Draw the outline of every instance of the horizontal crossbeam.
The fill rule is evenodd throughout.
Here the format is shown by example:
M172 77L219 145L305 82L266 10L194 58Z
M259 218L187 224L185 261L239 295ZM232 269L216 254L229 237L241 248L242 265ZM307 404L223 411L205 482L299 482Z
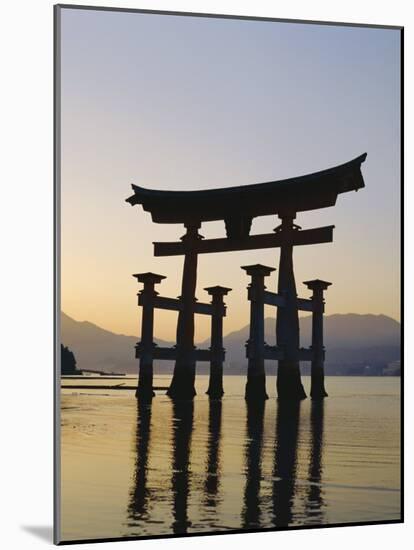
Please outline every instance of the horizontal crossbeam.
M282 296L265 290L264 295L264 303L267 305L271 305L280 307L284 307L285 305L285 298Z
M264 350L264 359L271 360L281 360L284 358L284 354L283 350L275 346L273 346L265 345Z
M146 305L147 301L152 304L154 308L175 311L181 311L183 305L180 299L176 298L163 297L159 296L153 297L149 297L144 294L139 294L138 304L141 306ZM221 315L225 317L226 313L224 305L220 312L217 311L217 306L213 306L212 304L200 302L195 302L194 307L194 313L198 314L211 315L219 313Z
M285 307L285 300L284 296L274 293L265 290L264 295L264 304L274 306L281 307ZM313 302L311 299L307 299L297 298L297 306L298 310L302 311L306 311L313 312ZM250 300L250 294L249 297Z
M313 310L313 302L311 299L307 299L297 298L297 304L298 310L303 311L307 311L312 312Z
M300 348L299 351L299 361L312 361L314 358L314 352L312 348Z
M154 300L154 307L160 309L176 311L179 311L181 308L181 304L179 300L174 298L165 297L157 296Z
M153 346L152 353L153 359L162 360L175 360L177 357L177 351L178 351L176 347L169 347ZM195 349L193 352L196 361L207 362L211 360L212 354L211 350L207 349ZM135 348L136 352L136 358L140 357L143 350L142 349L140 343L138 343Z
M200 240L196 242L192 250L199 254L259 249L279 247L288 242L294 245L307 245L331 242L333 241L333 231L334 225L311 229L292 231L288 241L286 236L282 232L249 236L241 239L229 238L224 238ZM154 242L154 256L167 256L184 255L187 250L185 242Z
M264 360L283 360L284 356L283 349L276 346L272 346L265 344L264 349ZM299 361L312 361L314 356L313 348L300 348L298 351L298 357ZM246 354L247 358L254 358L254 350L253 346L248 345L246 348Z

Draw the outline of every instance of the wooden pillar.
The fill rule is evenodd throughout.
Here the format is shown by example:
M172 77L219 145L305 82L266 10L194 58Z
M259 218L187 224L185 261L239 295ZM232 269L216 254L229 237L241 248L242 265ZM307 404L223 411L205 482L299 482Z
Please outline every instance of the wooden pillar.
M265 375L264 358L264 291L265 291L264 278L269 275L275 269L259 264L242 267L251 278L251 282L248 288L248 298L250 302L250 322L249 339L246 345L248 361L248 369L245 396L245 400L263 400L267 399Z
M182 282L182 289L180 298L182 307L179 312L177 326L177 334L176 338L177 356L174 369L173 377L167 393L172 399L192 399L196 393L195 388L195 369L196 363L194 353L194 310L197 273L197 254L195 247L198 241L203 238L198 232L198 228L202 225L198 222L185 224L187 231L181 240L184 242L185 252Z
M207 393L211 399L220 399L224 393L223 388L223 364L225 355L225 351L223 347L223 319L226 309L224 304L223 297L229 293L232 289L219 286L215 286L204 288L212 297L211 301L213 310L211 317L211 344L210 348L211 352L209 385Z
M286 305L277 308L276 336L277 346L283 350L284 358L278 361L277 388L278 397L282 399L297 400L307 398L301 380L299 362L299 322L296 287L293 265L293 238L298 227L293 224L294 214L280 215L283 223L275 231L281 235L283 239L280 255L278 283L278 293L284 297Z
M311 366L311 395L312 399L322 399L328 396L325 390L324 383L324 365L325 351L323 339L323 328L324 298L323 293L331 284L331 283L316 279L311 281L303 282L307 287L313 291L312 298L313 305L312 316L312 342L313 358Z
M159 284L166 277L149 272L140 274L133 275L138 281L144 285L143 289L138 293L138 303L142 308L141 341L136 345L137 358L139 355L140 360L139 367L139 378L136 393L136 397L143 400L151 400L154 395L153 388L153 354L154 346L153 337L154 315L154 299L158 294L155 290L155 284Z

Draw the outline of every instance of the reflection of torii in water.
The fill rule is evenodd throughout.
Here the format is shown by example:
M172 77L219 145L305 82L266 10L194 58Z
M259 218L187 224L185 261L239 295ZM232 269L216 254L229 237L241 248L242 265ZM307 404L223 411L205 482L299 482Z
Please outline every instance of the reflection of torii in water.
M246 398L265 399L264 376L260 369L264 359L277 359L279 363L277 388L279 397L296 400L306 397L300 379L299 360L312 360L312 397L320 399L326 395L323 384L323 369L324 351L322 337L323 290L330 284L317 280L306 283L314 291L311 301L297 298L293 266L293 247L333 241L333 225L304 231L293 222L298 212L314 210L334 206L339 194L365 187L360 166L365 161L366 153L347 163L319 172L291 179L243 186L197 191L165 191L151 190L133 185L134 194L126 200L132 205L140 204L150 213L155 223L184 224L186 231L180 242L166 242L154 243L155 256L184 255L184 264L181 297L177 300L158 297L153 288L164 277L151 274L140 274L144 287L140 304L146 304L152 311L155 307L178 310L177 345L173 348L156 349L152 339L153 313L147 315L143 333L152 336L138 345L137 356L141 359L140 368L148 374L140 378L139 397L152 398L152 362L154 358L175 360L174 374L168 393L173 399L190 399L194 397L195 365L197 360L210 360L212 372L223 365L224 350L213 340L211 350L196 350L194 346L194 313L202 313L221 318L225 313L213 304L199 304L195 297L198 254L280 247L278 294L264 293L264 303L277 306L277 346L272 349L265 349L259 358L250 357L249 382L246 389ZM312 311L314 336L311 349L304 350L299 349L299 328L298 313L300 309ZM253 217L276 214L282 221L273 234L249 235ZM205 240L198 231L203 221L224 220L227 237ZM259 352L264 345L259 323L252 335L251 353ZM152 276L152 290L145 293L145 276ZM221 397L220 390L213 387L209 397ZM221 291L221 298L230 290L222 287L210 287ZM257 306L253 295L250 299L252 310ZM220 385L220 374L215 378Z

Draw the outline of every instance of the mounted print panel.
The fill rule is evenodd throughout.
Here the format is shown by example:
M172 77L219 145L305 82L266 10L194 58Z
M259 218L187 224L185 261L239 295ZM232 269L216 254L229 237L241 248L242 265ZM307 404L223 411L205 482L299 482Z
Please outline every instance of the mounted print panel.
M401 190L402 28L56 5L55 9L56 191L56 382L55 539L56 544L402 522L401 420Z

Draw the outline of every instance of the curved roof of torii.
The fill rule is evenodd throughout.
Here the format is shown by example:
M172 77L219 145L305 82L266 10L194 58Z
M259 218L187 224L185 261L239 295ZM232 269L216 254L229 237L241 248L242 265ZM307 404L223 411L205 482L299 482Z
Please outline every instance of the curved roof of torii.
M321 171L310 174L283 180L233 187L191 191L178 191L154 190L132 185L134 194L125 200L132 205L141 204L144 210L151 213L153 221L157 223L185 223L220 220L233 217L248 218L272 214L293 213L334 206L338 194L363 188L364 182L361 172L361 164L365 161L367 154L365 153L344 164Z

